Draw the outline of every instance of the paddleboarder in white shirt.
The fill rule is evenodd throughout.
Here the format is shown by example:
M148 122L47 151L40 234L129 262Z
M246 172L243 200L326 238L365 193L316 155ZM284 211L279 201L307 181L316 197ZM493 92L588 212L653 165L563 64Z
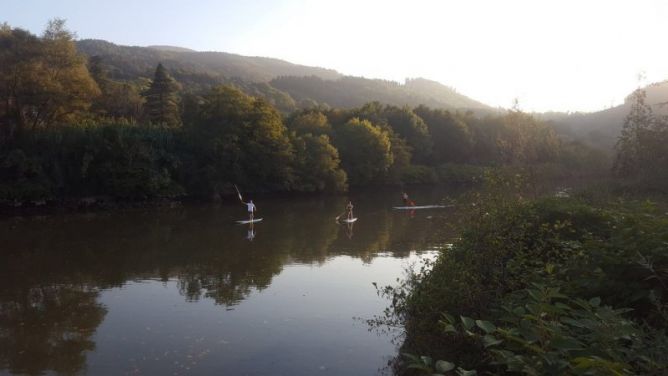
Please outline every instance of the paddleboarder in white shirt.
M257 209L254 203L253 204L253 200L249 200L247 203L242 201L243 204L247 205L247 209L249 214L249 219L251 223L253 222L254 218L254 213Z

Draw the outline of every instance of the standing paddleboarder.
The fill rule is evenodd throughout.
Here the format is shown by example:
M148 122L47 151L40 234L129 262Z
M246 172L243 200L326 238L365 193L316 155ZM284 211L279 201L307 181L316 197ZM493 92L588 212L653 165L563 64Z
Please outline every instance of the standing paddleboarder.
M241 203L247 206L247 210L249 214L249 223L253 223L254 219L254 214L257 209L252 199L248 202L244 202L241 194L239 190L236 185L234 185L236 192L237 190L238 197ZM258 219L259 222L262 219Z
M353 205L351 201L350 200L346 207L346 209L348 213L348 217L347 217L349 221L353 220Z
M247 203L242 201L242 203L246 205L247 207L248 212L249 216L249 221L252 223L254 219L254 213L257 209L252 199L247 202Z
M345 214L347 213L347 217L346 222L350 222L354 220L353 213L353 205L351 201L349 201L345 208L345 211L339 215L335 218L336 222L338 222L340 218L341 217Z

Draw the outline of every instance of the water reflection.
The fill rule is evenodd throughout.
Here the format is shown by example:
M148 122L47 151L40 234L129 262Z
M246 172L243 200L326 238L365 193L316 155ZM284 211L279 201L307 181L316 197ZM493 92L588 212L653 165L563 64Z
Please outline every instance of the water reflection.
M70 374L75 373L82 369L86 362L84 351L95 350L95 343L91 341L91 336L105 317L106 311L97 301L97 290L84 285L37 285L29 288L24 284L20 290L2 291L2 300L0 304L0 369L7 369L12 372L24 374L39 374L46 370L52 370L59 373Z
M256 235L254 223L251 222L248 226L246 240L251 241L253 241L254 240Z
M263 202L263 223L240 226L234 223L239 215L237 206L188 206L177 209L134 210L104 213L48 216L43 218L11 219L0 222L0 237L3 241L0 268L0 368L15 373L38 374L48 370L68 374L80 372L86 368L86 354L97 349L92 336L107 314L108 308L99 303L99 291L122 286L131 281L153 280L174 281L179 294L188 302L210 301L225 308L238 305L253 294L260 294L271 285L274 278L290 265L323 265L338 256L345 254L369 264L380 254L403 258L415 250L426 249L433 239L439 221L424 215L407 216L391 212L387 197L376 194L356 198L356 214L360 219L357 224L337 225L334 219L345 202L341 197L298 199L273 199ZM346 300L349 292L332 290L331 297L338 304L353 304ZM440 211L436 217L446 221L449 211ZM333 273L330 285L336 286L338 277Z

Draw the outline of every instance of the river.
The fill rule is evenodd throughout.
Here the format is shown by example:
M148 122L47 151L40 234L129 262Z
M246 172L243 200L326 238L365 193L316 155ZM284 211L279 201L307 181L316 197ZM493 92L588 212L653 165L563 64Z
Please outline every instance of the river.
M403 276L406 268L425 257L433 257L447 235L446 225L454 214L454 208L411 212L391 210L400 203L399 192L378 190L350 194L358 221L350 226L337 224L334 218L344 210L347 196L261 197L255 199L262 222L251 227L234 223L246 216L245 207L234 201L217 204L189 204L173 208L137 209L0 218L0 374L181 375L370 375L389 372L387 364L396 355L399 333L374 330L364 321L382 313L389 303L377 295L373 284L390 285ZM410 191L419 204L443 203L450 192L434 187Z

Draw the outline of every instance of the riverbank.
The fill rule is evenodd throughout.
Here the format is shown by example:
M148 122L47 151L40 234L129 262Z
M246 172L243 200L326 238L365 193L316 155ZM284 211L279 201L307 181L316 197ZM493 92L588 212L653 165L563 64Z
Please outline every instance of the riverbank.
M480 374L643 374L658 375L667 373L668 319L668 215L666 207L647 201L607 195L600 190L589 190L567 197L554 197L528 201L490 196L482 197L474 204L460 238L433 263L416 272L400 286L386 288L384 292L394 297L391 318L404 324L407 334L402 349L401 367L435 374L475 374L468 371L476 371Z

